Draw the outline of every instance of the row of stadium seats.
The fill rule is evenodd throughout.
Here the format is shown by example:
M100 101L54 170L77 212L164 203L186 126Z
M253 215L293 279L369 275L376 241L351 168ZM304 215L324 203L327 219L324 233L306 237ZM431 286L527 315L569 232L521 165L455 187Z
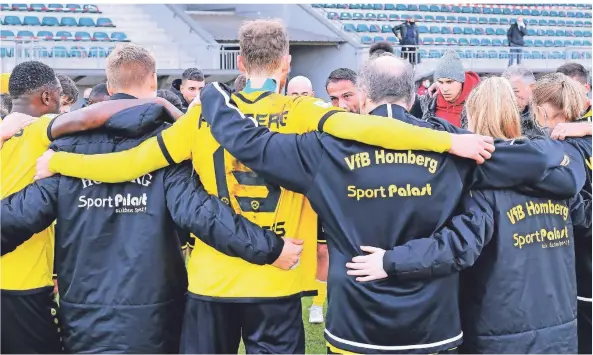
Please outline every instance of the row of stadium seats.
M424 37L421 42L422 45L441 45L464 46L489 46L500 47L509 45L508 40L481 38L457 38L453 37L449 38L438 37L434 38L430 37ZM526 40L526 47L589 47L593 44L591 40L577 40L573 41L569 40L544 40L546 41L538 40ZM395 44L399 43L398 38L391 36L386 37L378 36L372 36L365 35L361 37L361 42L364 44L370 44L374 42L388 41Z
M109 48L100 47L96 46L88 48L77 46L73 46L69 49L63 46L47 47L40 47L42 46L31 49L25 49L25 53L24 56L29 57L40 57L69 58L105 58L113 49L113 47ZM0 57L12 57L15 55L14 48L8 48L2 47L0 50Z
M433 12L487 14L500 15L529 16L565 17L584 18L591 17L591 13L587 13L582 11L565 10L542 10L535 8L530 8L493 7L437 5L393 4L313 4L313 7L322 8L350 9L373 10L425 12ZM589 7L583 9L591 9L591 5Z
M591 59L591 52L576 52L568 53L556 51L552 52L542 52L536 51L530 52L526 51L522 53L522 59L571 59L575 60L582 59ZM467 51L457 50L460 57L466 59L474 58L505 59L509 59L509 51L501 51L491 50L487 51L481 50L473 51L465 50ZM445 50L432 50L428 51L424 50L419 50L418 53L421 58L441 58Z
M46 6L45 4L24 4L0 4L0 11L25 11L48 12L80 12L97 13L101 13L96 5L83 4L85 5L73 4L62 5L60 4L50 4Z
M49 31L38 31L36 35L30 31L18 31L15 37L14 31L6 30L0 30L0 40L25 40L40 39L60 41L108 41L125 42L129 41L126 34L122 32L114 32L109 35L104 32L95 32L92 34L83 31L75 32L74 35L68 31L58 31L54 36L54 33Z
M503 28L479 27L476 28L468 27L463 28L459 27L448 27L430 26L430 28L426 26L418 26L418 30L419 34L424 34L428 33L435 34L453 34L476 35L506 35L507 31ZM528 36L532 37L536 36L545 37L592 37L592 30L575 30L575 31L559 29L555 30L550 29L546 30L540 29L536 30L532 29L528 29ZM370 25L364 24L352 25L354 24L344 24L343 28L345 32L378 33L392 33L392 26L388 25L384 25L380 26L375 24Z
M457 23L503 25L507 26L515 22L515 19L501 18L490 17L490 18L481 17L449 16L430 16L432 15L423 16L418 14L412 15L405 14L401 16L397 14L389 14L382 13L377 15L373 13L368 13L364 15L361 13L354 13L342 12L339 14L336 12L328 12L327 18L333 20L357 20L380 21L399 21L406 20L413 17L416 21L444 23ZM567 20L525 19L527 26L556 26L579 27L592 27L592 21L588 20L583 21L579 20Z
M59 21L56 17L50 16L43 17L41 20L35 16L25 16L22 21L18 16L5 16L3 20L0 20L0 24L4 25L25 26L60 26L83 27L115 27L111 19L109 18L99 18L95 21L93 18L83 17L78 18L78 22L74 17L62 17Z

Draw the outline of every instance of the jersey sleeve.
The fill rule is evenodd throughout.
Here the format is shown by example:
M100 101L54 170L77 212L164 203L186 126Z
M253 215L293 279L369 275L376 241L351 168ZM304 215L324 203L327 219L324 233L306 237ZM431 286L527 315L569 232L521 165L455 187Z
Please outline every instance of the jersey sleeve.
M419 127L393 119L371 115L362 115L350 113L334 107L320 100L312 98L300 98L294 101L290 114L301 122L301 133L318 130L342 139L353 140L366 144L394 150L419 150L423 151L446 152L451 148L452 139L450 133Z
M51 172L78 178L84 178L109 183L118 183L128 181L156 170L191 158L191 150L196 126L191 124L196 121L194 117L188 113L169 128L163 131L156 136L145 141L136 147L125 151L106 154L86 155L63 152L58 152L51 158L49 166Z

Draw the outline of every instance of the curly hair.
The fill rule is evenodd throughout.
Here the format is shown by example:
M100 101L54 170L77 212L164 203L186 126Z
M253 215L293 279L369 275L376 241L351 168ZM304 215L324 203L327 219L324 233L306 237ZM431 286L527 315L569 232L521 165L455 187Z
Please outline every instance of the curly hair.
M77 101L79 97L79 92L75 82L69 77L65 75L61 74L57 74L57 77L61 85L62 89L62 96L65 97L68 104L71 104Z
M53 69L45 64L37 61L26 61L15 66L10 76L9 83L9 93L12 100L18 99L22 96L25 96L41 90L45 90L49 91L60 90L60 84Z

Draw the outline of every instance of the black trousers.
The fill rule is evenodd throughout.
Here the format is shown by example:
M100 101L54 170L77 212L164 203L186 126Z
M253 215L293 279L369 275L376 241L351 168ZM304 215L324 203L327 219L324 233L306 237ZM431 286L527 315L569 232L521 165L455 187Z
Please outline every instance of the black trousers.
M206 301L188 296L188 300L183 325L180 349L181 354L236 354L242 337L247 354L305 354L305 341L304 328L302 320L302 309L300 297L253 303L234 303Z
M592 303L583 301L578 301L577 325L578 327L578 354L592 354Z

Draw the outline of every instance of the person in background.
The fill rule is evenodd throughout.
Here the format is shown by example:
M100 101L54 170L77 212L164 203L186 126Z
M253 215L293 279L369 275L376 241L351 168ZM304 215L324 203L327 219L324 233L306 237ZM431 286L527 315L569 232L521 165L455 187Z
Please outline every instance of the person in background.
M413 66L419 62L416 56L416 46L420 44L420 38L418 29L416 25L415 18L411 17L405 22L399 25L392 28L392 32L398 37L399 41L402 46L402 54L403 58L408 59Z
M519 17L514 24L513 22L507 32L507 38L509 43L510 51L509 62L508 66L512 66L515 59L516 59L517 64L521 64L522 56L522 48L525 46L524 37L527 33L527 29L523 19L523 17Z
M245 88L247 80L244 74L241 74L235 79L234 84L234 92L236 93L240 92Z
M382 42L377 42L371 45L369 49L369 56L380 55L387 52L388 53L394 54L394 48L392 44L388 42L384 41L380 41Z
M492 189L470 190L461 200L461 214L452 218L444 227L427 238L416 239L387 251L373 247L369 255L353 258L348 275L357 276L359 283L390 277L394 282L415 281L432 278L442 278L466 269L460 276L460 309L464 339L461 350L467 354L540 353L574 354L577 348L576 329L576 279L574 270L575 254L573 243L578 233L591 229L590 204L578 196L574 198L570 193L581 188L586 181L585 170L579 155L571 149L566 151L565 159L557 169L559 180L554 182L549 175L536 185L566 185L568 194L563 198L540 191L526 194L519 185L516 190ZM492 77L481 83L472 93L467 101L468 123L471 131L505 141L515 141L521 138L520 117L510 83L503 78ZM556 144L561 151L566 144ZM546 296L542 297L543 288Z
M106 101L110 99L110 97L109 93L107 89L107 84L105 83L101 83L93 87L89 95L88 100L88 105L97 104L95 103Z
M417 91L417 94L420 96L426 95L428 91L428 89L431 85L431 82L429 78L425 78L421 83Z
M501 76L509 81L513 89L521 117L521 130L523 135L531 138L539 136L544 136L545 132L541 128L534 120L531 110L532 90L534 84L536 80L534 75L530 70L518 65L509 67Z
M12 106L12 101L10 96L7 92L6 94L0 94L0 118L4 118L11 112Z
M333 106L342 108L352 113L360 113L359 104L359 94L356 85L357 74L353 70L346 68L340 68L331 72L327 80L325 85L327 93Z
M296 76L289 81L287 85L287 95L292 96L309 96L314 97L315 95L312 85L311 81L307 77L301 76Z
M61 103L60 108L60 113L64 113L70 111L72 105L77 101L79 96L79 92L75 82L69 77L65 75L61 74L57 74L58 79L62 87Z
M159 97L163 98L169 102L178 109L182 111L184 107L183 108L183 104L181 100L175 93L170 90L166 89L159 89L161 90L157 90L157 97Z
M590 74L580 63L568 63L559 67L556 72L564 74L574 80L581 84L581 88L584 94L583 100L585 109L582 117L588 121L592 121L592 115L590 95L591 91Z
M177 79L172 82L170 90L176 94L181 100L184 108L183 112L186 112L189 106L199 93L205 84L205 77L202 71L197 68L189 68L184 71L181 79Z
M90 94L92 90L92 88L88 88L84 90L83 95L83 102L84 100L82 107L84 107L88 106L89 98Z
M418 101L415 105L419 105L422 112L422 119L425 120L434 117L442 118L457 127L467 127L467 120L464 108L465 102L472 90L477 86L480 81L479 76L473 72L464 70L461 60L458 54L455 50L447 50L437 64L435 69L434 76L435 81L438 82L438 90L432 97L428 94L418 97ZM411 112L418 112L413 106Z

